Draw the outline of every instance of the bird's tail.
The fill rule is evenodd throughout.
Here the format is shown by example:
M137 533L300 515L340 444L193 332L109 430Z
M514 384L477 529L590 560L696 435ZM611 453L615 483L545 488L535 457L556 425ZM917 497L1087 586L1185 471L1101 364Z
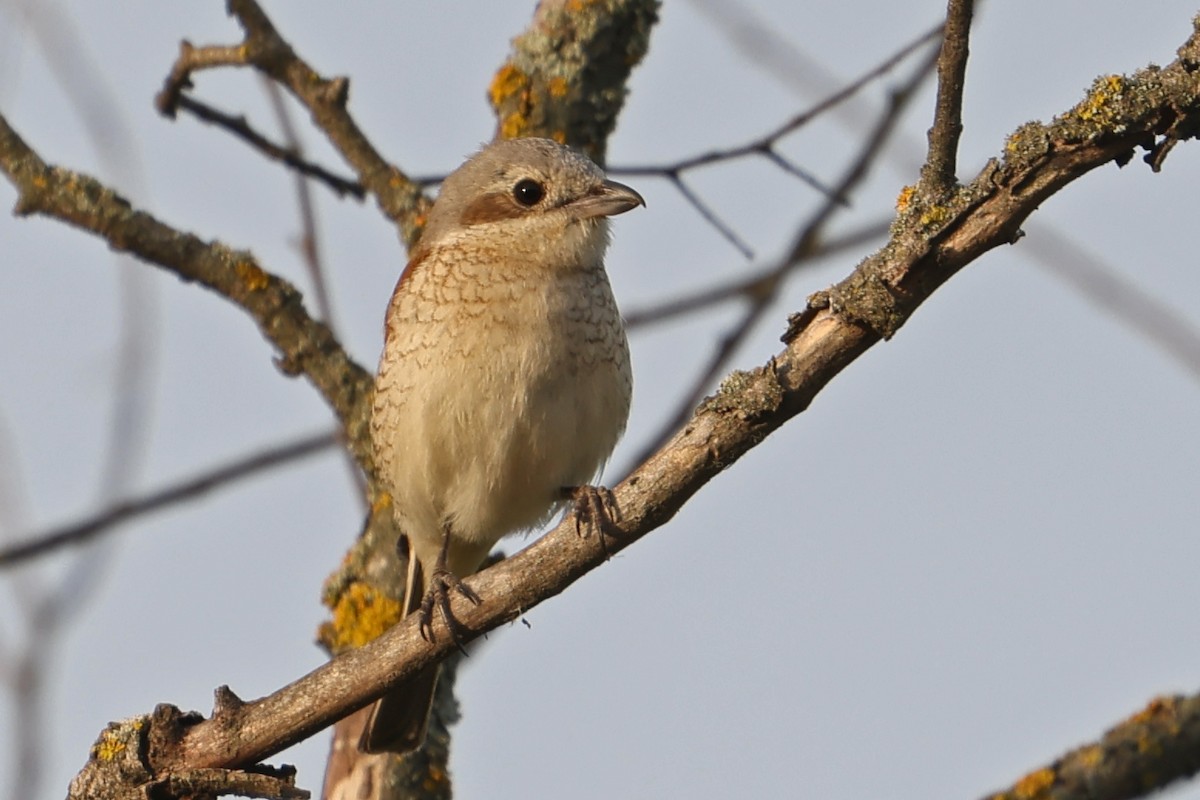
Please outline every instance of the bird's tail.
M372 707L359 744L359 749L366 753L375 754L388 752L403 754L419 748L424 742L441 665L435 664L425 668L378 700ZM404 610L405 616L417 609L425 593L425 584L419 560L410 547L409 554L409 567L406 585Z

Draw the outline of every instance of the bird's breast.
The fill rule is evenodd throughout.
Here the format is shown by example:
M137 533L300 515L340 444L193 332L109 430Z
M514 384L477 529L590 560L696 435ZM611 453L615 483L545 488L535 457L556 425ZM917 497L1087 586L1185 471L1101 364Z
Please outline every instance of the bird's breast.
M447 522L466 540L492 542L504 535L539 524L554 510L560 487L592 481L626 426L631 394L631 371L623 325L603 268L545 271L535 269L505 273L476 264L425 263L393 300L372 422L383 479L401 512L411 515L410 525L438 535Z

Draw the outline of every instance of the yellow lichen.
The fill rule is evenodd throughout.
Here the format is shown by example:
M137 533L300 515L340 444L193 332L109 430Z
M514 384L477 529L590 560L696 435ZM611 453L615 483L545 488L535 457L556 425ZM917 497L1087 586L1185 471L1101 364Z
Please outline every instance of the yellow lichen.
M508 115L503 119L500 129L501 138L508 139L519 137L527 126L527 119L521 112L515 112Z
M1110 75L1105 77L1098 79L1085 99L1077 108L1078 117L1083 120L1104 123L1112 119L1115 113L1111 106L1113 101L1120 98L1125 88L1125 80L1119 75Z
M1103 749L1095 745L1091 745L1081 749L1078 753L1078 758L1081 764L1089 768L1093 768L1099 765L1103 759Z
M1014 796L1020 800L1036 800L1041 797L1045 797L1047 792L1054 782L1055 774L1051 768L1042 768L1026 775L1017 782L1014 788Z
M566 132L562 130L556 130L551 133L550 139L551 138L560 144L566 144L567 138Z
M916 191L916 187L912 185L908 185L901 190L895 202L895 207L898 212L903 213L907 210Z
M401 604L365 583L353 582L340 594L333 609L331 645L338 651L348 647L359 647L376 638L402 617Z
M1137 712L1130 717L1128 722L1138 724L1143 724L1151 721L1155 718L1171 710L1171 698L1167 697L1156 697L1149 702L1146 707Z
M122 754L127 748L126 743L111 730L106 730L102 735L100 739L93 747L93 756L97 759L103 761L110 761L114 760Z
M251 291L260 291L266 288L269 284L269 277L261 268L249 261L238 261L235 265L235 270L238 276L246 287Z
M946 222L950 215L949 209L944 206L937 205L926 208L919 218L919 223L921 227L926 228L935 227Z
M503 102L519 92L523 91L528 85L528 77L519 69L511 64L506 64L497 71L489 88L489 97L493 107L499 107Z
M561 98L566 96L569 89L569 85L566 79L560 76L555 76L548 81L547 86L550 95L555 98Z

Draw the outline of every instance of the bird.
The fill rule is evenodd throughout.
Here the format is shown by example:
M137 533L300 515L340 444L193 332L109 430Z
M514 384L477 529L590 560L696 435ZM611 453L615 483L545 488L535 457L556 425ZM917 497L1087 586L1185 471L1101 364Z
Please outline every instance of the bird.
M476 572L500 538L538 528L573 500L579 512L608 511L593 485L625 429L632 397L632 373L625 329L603 263L610 236L608 218L646 204L638 191L612 180L584 154L547 138L500 139L484 146L445 179L388 305L370 424L378 482L390 496L394 519L410 550L403 612L421 614L421 633L429 640L434 636L434 610L439 610L455 636L448 598L451 589L479 601L460 579ZM384 696L373 707L359 745L366 753L405 753L423 744L439 668L434 664Z

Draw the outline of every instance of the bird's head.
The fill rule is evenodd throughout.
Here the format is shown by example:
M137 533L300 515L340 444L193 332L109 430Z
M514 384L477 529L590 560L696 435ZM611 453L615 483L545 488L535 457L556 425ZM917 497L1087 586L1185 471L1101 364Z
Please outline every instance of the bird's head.
M607 179L603 171L583 154L548 139L527 138L498 141L486 146L445 179L421 240L422 248L433 248L454 242L467 246L499 245L527 255L543 255L557 263L566 264L601 256L607 243L607 218L645 204L641 195L628 186Z

